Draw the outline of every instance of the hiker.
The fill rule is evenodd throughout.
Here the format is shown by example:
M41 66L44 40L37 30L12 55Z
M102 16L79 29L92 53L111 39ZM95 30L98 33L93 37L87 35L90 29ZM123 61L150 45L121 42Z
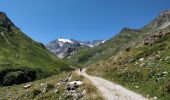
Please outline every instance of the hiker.
M80 68L80 72L82 72L82 68Z

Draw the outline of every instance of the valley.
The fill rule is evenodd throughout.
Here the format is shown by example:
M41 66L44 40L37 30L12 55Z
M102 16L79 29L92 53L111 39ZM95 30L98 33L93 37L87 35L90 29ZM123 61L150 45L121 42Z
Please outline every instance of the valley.
M110 39L106 40L82 41L71 39L58 38L47 44L40 43L30 38L10 20L4 12L0 12L0 99L11 100L57 100L122 100L170 100L170 51L170 10L165 10L160 13L153 21L139 29L134 29L126 27L124 28L117 34Z

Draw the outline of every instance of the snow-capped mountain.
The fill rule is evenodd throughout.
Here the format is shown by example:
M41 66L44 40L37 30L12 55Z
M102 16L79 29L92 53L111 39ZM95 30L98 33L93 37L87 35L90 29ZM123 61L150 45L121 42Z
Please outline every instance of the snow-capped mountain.
M96 40L91 42L89 41L79 41L71 39L66 39L60 38L58 39L53 41L46 45L46 48L50 50L51 52L55 54L60 58L68 57L76 52L81 48L87 48L94 47L100 45L100 44L106 42L102 40Z

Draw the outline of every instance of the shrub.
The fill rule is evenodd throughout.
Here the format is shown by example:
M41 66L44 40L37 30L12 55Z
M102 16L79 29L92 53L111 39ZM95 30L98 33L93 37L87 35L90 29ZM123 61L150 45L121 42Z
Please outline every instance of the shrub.
M32 81L36 79L36 71L32 69L23 67L19 68L14 68L9 67L2 69L0 72L0 85L9 86L9 85L18 84L24 83Z
M128 47L124 50L127 52L128 52L132 49L129 47Z
M41 90L37 89L36 89L32 91L32 94L33 98L40 94L41 92Z

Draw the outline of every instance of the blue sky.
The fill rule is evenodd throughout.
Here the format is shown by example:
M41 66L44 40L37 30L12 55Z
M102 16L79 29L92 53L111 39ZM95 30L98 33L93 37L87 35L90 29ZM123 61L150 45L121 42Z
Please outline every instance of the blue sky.
M0 10L6 13L9 17L15 24L17 26L24 32L35 40L43 43L47 43L57 38L71 38L79 40L89 40L104 39L108 39L112 37L120 31L124 27L136 28L140 28L152 20L163 10L170 9L170 0L0 0Z

